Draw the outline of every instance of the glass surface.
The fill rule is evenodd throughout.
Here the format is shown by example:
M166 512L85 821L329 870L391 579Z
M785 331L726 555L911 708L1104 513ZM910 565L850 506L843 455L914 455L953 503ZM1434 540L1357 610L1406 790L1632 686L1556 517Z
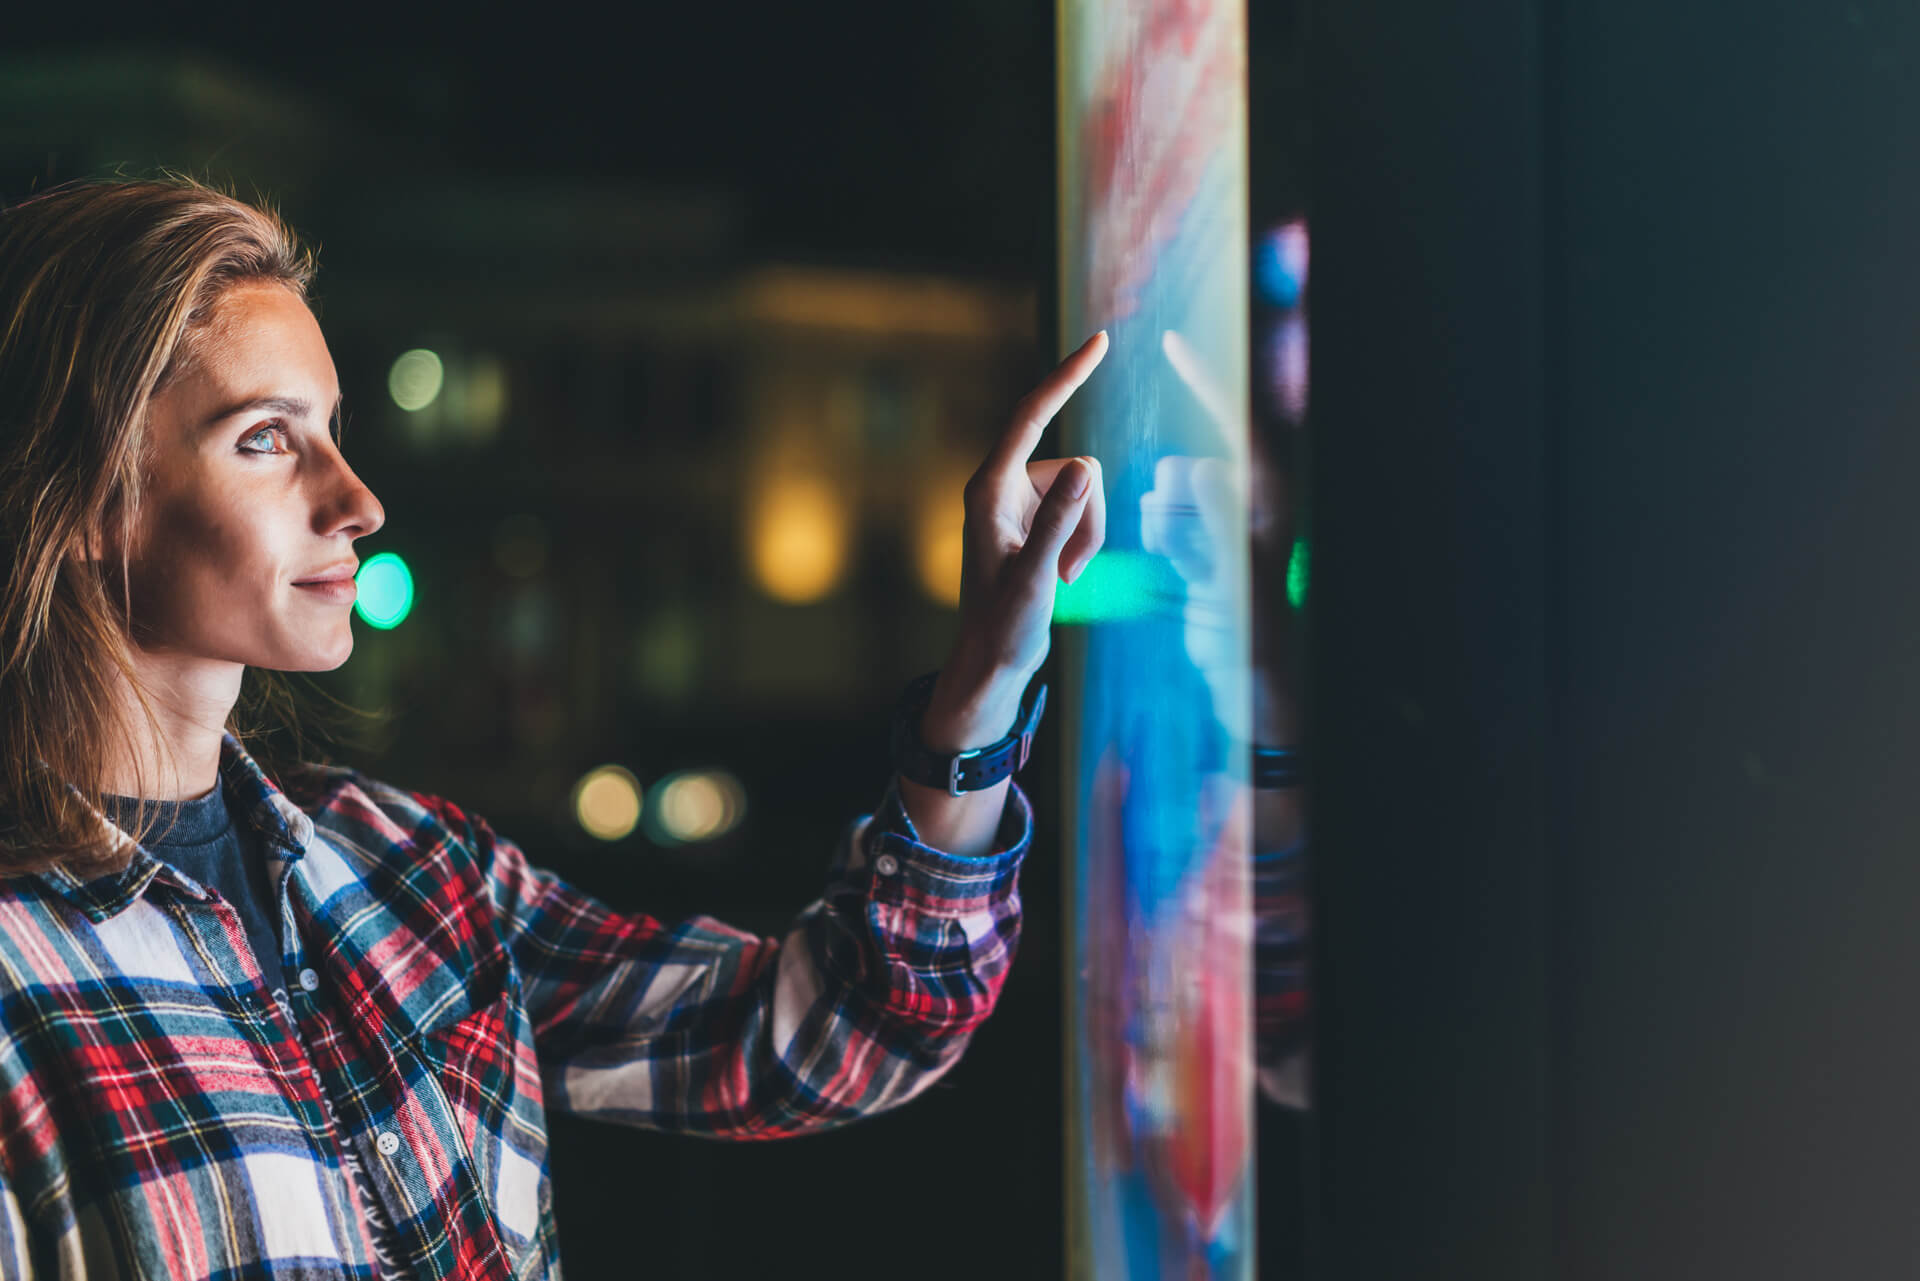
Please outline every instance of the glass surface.
M1106 551L1062 602L1062 674L1067 700L1068 963L1069 1275L1088 1278L1245 1278L1253 1276L1254 1055L1250 767L1254 704L1250 669L1248 259L1244 7L1214 0L1063 0L1059 9L1063 348L1105 327L1113 348L1066 418L1064 449L1102 460L1109 517Z

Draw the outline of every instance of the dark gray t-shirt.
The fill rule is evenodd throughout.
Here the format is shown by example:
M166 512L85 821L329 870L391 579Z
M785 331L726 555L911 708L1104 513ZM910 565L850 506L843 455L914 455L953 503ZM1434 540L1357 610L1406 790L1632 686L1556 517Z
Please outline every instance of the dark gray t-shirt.
M195 880L218 891L236 910L271 991L285 992L276 902L268 880L263 839L251 824L237 820L230 810L223 785L202 798L181 802L146 802L155 824L143 845L153 854ZM130 798L107 796L107 815L124 828L132 828L137 802Z

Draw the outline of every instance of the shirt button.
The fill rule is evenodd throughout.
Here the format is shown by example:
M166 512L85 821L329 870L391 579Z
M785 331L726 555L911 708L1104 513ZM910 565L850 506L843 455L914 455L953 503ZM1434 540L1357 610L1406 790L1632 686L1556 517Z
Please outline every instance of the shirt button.
M393 1156L399 1148L400 1144L399 1138L393 1131L379 1133L376 1140L376 1147L379 1153L384 1156Z
M320 979L316 971L310 968L300 970L298 977L298 982L305 991L311 992L316 990L320 985Z
M882 853L875 861L875 870L882 876L893 876L899 871L898 861L891 855Z

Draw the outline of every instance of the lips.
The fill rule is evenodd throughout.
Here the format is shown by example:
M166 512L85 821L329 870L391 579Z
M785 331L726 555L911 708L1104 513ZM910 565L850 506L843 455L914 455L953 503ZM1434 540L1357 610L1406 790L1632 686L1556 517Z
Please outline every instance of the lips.
M301 586L328 585L352 580L357 572L358 562L348 562L326 568L311 575L294 581L294 585Z
M357 601L357 585L352 578L336 579L306 582L295 584L296 589L308 593L309 597L342 605L350 605Z

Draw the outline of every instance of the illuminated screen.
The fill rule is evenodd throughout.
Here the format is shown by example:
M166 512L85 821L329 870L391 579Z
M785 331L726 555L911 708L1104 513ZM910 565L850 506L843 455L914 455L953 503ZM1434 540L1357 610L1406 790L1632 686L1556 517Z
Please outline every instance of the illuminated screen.
M1250 822L1248 259L1244 7L1218 0L1060 0L1060 85L1063 348L1104 327L1113 347L1068 414L1064 452L1094 454L1104 465L1109 516L1107 549L1060 600L1062 675L1067 707L1068 911L1069 1274L1085 1278L1244 1278L1253 1275L1252 1152L1254 1085L1249 882Z

